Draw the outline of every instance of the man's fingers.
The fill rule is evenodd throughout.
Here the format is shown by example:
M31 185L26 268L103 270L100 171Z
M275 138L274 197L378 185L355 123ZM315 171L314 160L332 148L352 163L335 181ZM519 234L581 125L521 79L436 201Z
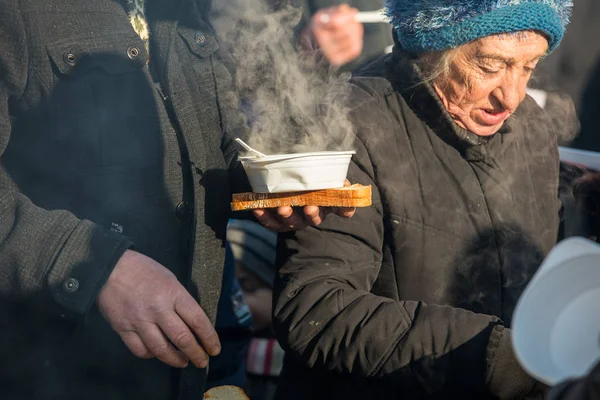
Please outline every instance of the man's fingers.
M185 368L188 364L188 358L181 352L174 348L157 325L151 324L147 324L137 332L147 348L155 357L166 364L176 368Z
M205 351L212 356L220 354L221 346L218 336L209 319L196 301L186 293L186 295L176 300L175 305L175 310L181 318L197 337Z
M130 331L119 333L124 343L135 356L140 358L147 359L154 358L154 354L148 349L140 337L136 332Z
M160 328L163 332L175 346L177 348L186 355L189 360L198 368L206 368L208 364L208 356L198 342L197 338L177 314L173 312L173 313L166 314L159 319L158 323Z

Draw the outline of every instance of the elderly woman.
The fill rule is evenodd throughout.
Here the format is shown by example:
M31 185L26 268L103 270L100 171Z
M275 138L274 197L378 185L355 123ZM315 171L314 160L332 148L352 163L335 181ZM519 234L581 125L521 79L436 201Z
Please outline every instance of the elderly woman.
M447 399L526 398L540 394L545 389L520 368L512 350L509 325L517 298L544 257L557 241L559 222L557 134L574 133L578 126L572 106L570 118L557 125L526 93L526 85L539 60L558 46L571 13L570 0L387 0L387 10L395 29L395 52L374 63L355 78L350 113L357 130L356 153L348 175L352 181L373 186L373 207L359 210L353 219L331 218L318 227L287 235L282 244L281 265L275 288L274 313L276 332L287 354L278 398L284 399Z

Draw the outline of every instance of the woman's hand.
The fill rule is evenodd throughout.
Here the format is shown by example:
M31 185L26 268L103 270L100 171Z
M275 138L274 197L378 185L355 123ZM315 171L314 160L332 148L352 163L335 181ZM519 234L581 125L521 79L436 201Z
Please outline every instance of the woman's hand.
M306 206L301 209L297 209L287 206L274 209L258 209L254 210L254 215L262 225L272 230L279 232L294 231L303 229L309 226L317 226L321 224L329 214L333 213L341 217L350 218L354 215L356 208L351 208L329 207Z
M332 213L345 218L351 218L354 214L357 208L329 207L309 206L301 208L294 208L287 206L280 207L276 209L258 209L254 210L254 215L261 224L274 231L280 232L295 231L303 229L309 226L318 226L325 220L328 215ZM350 182L346 180L344 186L351 186Z

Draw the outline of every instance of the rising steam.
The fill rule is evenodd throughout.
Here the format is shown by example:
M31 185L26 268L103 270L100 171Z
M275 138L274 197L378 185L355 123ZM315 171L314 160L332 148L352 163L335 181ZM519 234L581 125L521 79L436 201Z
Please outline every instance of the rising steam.
M317 56L299 52L295 30L301 19L301 11L290 6L280 6L276 12L262 0L226 0L215 4L216 10L213 23L226 53L232 58L236 66L236 84L247 110L251 128L248 144L265 153L274 154L332 150L352 150L354 128L348 117L348 111L344 105L350 90L349 74L339 74L318 66Z

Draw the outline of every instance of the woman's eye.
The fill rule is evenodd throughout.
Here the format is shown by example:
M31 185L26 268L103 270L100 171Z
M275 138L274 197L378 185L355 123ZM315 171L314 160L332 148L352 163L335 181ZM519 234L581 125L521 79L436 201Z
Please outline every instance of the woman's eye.
M493 68L487 67L481 67L483 71L487 74L496 74L500 72L500 69Z

